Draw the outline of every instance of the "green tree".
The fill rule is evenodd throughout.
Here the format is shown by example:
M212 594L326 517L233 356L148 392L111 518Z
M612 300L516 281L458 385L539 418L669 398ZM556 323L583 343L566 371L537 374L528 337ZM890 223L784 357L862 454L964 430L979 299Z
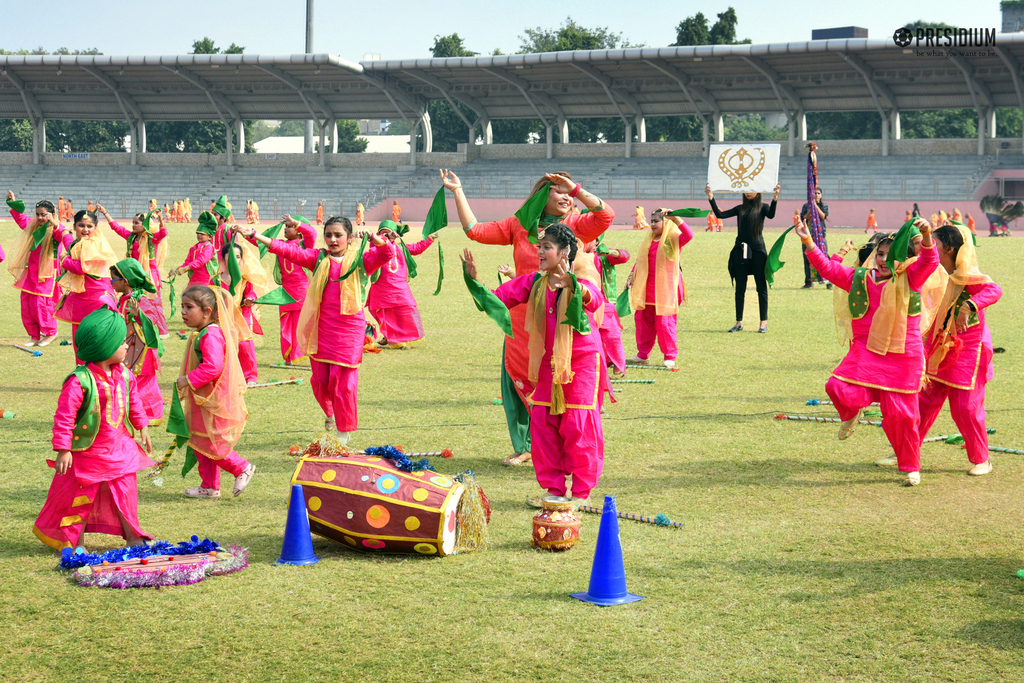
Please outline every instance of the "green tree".
M723 117L724 136L727 141L759 141L780 140L788 138L788 129L774 128L767 125L760 114L745 114L743 115L727 115Z
M582 27L570 17L557 29L544 29L540 27L524 30L525 35L521 36L520 53L531 53L584 50L613 49L619 47L636 47L627 41L623 42L622 33L612 33L608 27L589 29Z
M28 152L32 150L32 130L31 125L28 120L23 119L15 120L5 119L0 121L0 151L13 152Z
M646 119L646 139L651 142L703 141L703 127L699 118L695 116L671 116L669 117L650 117Z
M353 120L337 120L338 136L338 153L359 153L365 151L369 141L360 137L358 122ZM292 137L302 137L305 133L305 122L297 120L287 120L282 122L271 134L275 136ZM319 141L320 127L318 123L314 121L314 149L318 149Z
M807 112L807 130L808 138L814 140L881 139L881 119L877 112L859 111L861 112Z
M147 152L158 152L224 153L225 149L226 133L224 123L220 121L171 121L173 122L147 122ZM208 36L193 42L191 54L242 54L245 48L234 43L222 51ZM245 136L245 153L254 152L254 121L243 121ZM233 143L233 148L238 151L238 142L236 138Z
M685 19L676 26L677 36L674 46L723 45L742 44L747 44L751 42L749 38L741 41L736 41L736 29L738 22L738 15L733 7L729 7L726 11L718 14L716 23L709 28L708 19L700 11L691 17Z
M457 150L457 144L468 142L468 129L466 123L455 111L447 100L433 100L428 104L433 140L433 152L453 152ZM447 36L436 36L431 51L433 58L466 57L476 55L473 51L467 49L457 32ZM469 107L457 102L456 104L464 117L473 123L478 116ZM417 135L418 147L422 148L422 133Z
M971 138L977 136L977 113L973 110L941 110L901 112L901 130L903 138L912 139L943 138Z

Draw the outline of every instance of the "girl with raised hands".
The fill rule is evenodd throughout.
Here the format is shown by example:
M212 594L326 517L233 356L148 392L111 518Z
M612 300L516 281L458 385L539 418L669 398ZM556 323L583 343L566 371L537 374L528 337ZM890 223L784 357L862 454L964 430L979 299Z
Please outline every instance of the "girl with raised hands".
M8 192L6 199L12 218L22 231L7 257L8 270L14 278L14 287L20 291L21 320L29 338L25 345L47 346L57 337L57 325L53 315L59 296L59 290L55 285L61 246L59 217L52 202L44 199L36 204L33 216L27 215L24 201L16 200L14 192Z
M919 294L940 261L931 238L931 226L926 220L906 223L895 236L880 241L873 258L869 257L864 267L850 268L829 259L813 244L807 224L802 223L794 229L802 242L811 265L827 280L849 294L845 314L849 321L851 339L848 354L835 369L825 388L843 421L839 433L839 440L848 439L858 424L863 409L877 401L881 405L883 428L895 452L899 469L906 474L905 485L914 486L920 483L920 415L917 395L924 379L925 362L920 323L924 308ZM917 257L906 255L917 231L923 239Z
M477 269L472 253L467 249L461 257L473 297L490 313L495 309L491 303L511 309L519 305L525 308L526 346L528 350L528 377L534 389L528 398L532 406L530 423L533 461L541 494L526 501L532 506L541 508L541 498L547 495L565 496L569 490L575 505L588 505L591 491L598 483L603 466L604 448L599 399L604 383L601 342L595 315L603 306L600 287L573 274L573 265L577 255L577 237L566 224L554 224L545 229L538 242L538 271L518 276L490 292L477 281ZM566 477L572 478L571 489L566 488ZM490 299L485 305L480 299Z
M548 173L538 180L525 203L514 216L498 221L478 223L463 190L461 180L451 170L440 170L441 184L453 193L460 221L468 238L482 244L512 246L515 273L520 276L536 273L538 266L538 239L541 228L560 222L568 227L578 240L577 248L597 238L610 227L614 218L614 211L595 195L588 192L566 172ZM534 387L528 376L528 353L525 330L526 306L518 306L511 310L513 336L506 338L503 345L501 379L501 396L514 452L503 460L504 465L521 465L530 461L530 412L528 398ZM601 278L591 259L583 258L573 263L574 274L600 288ZM572 213L574 200L580 201L589 211L584 214ZM603 311L598 311L598 322L603 322Z
M234 226L233 231L267 246L270 252L313 271L298 322L298 343L311 360L313 393L325 414L325 429L335 428L340 442L347 443L358 426L358 369L362 359L366 322L364 307L369 276L387 263L395 254L395 244L366 230L355 232L349 219L342 217L329 217L323 228L325 249L305 248L295 243L269 238L248 227Z
M367 308L378 323L382 338L376 343L380 348L407 349L424 337L424 333L416 302L409 285L410 278L415 277L416 265L412 258L423 253L433 244L436 238L433 234L426 239L406 245L402 239L409 226L400 226L390 220L383 220L378 229L378 234L396 245L394 257L374 274L367 301Z

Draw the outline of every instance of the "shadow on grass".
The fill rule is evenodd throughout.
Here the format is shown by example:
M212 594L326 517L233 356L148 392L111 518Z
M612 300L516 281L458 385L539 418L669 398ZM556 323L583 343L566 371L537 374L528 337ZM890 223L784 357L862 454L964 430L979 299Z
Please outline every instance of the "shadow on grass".
M956 636L961 639L1001 650L1019 650L1024 649L1024 620L1018 619L1014 620L985 620L967 625L957 631Z
M669 490L677 488L706 488L714 486L740 487L745 486L789 486L807 488L817 488L856 485L866 486L893 485L894 480L902 476L893 468L879 468L870 462L846 463L838 461L814 461L789 458L741 462L730 460L706 460L678 463L666 467L667 472L658 476L637 478L629 480L642 488L655 488ZM846 476L821 480L814 478L824 473L832 473ZM649 482L652 486L645 486L643 482ZM670 472L682 472L676 476Z

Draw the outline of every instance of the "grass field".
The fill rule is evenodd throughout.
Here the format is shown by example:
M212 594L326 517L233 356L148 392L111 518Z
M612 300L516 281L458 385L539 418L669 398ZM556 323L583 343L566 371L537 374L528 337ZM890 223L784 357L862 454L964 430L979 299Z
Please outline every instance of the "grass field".
M253 390L246 396L251 418L238 450L258 467L244 496L210 501L184 499L181 490L199 482L194 471L182 482L174 460L161 489L140 478L140 518L146 531L173 542L195 534L250 548L248 570L179 589L120 591L76 588L57 570L55 556L30 533L53 473L45 466L58 387L73 365L72 348L53 345L35 359L11 346L23 340L16 290L0 286L0 408L17 411L17 419L0 421L0 611L7 626L0 658L0 678L7 681L87 680L368 681L992 681L1024 678L1024 583L1014 575L1023 565L1020 455L994 456L994 474L974 480L962 449L938 443L923 446L922 486L905 489L895 469L878 469L871 462L889 452L882 430L864 426L847 442L836 441L837 426L775 421L776 412L834 415L829 407L805 407L806 399L824 398L824 383L843 353L833 334L831 291L801 291L802 267L795 239L770 294L770 334L756 335L756 294L748 288L747 333L725 334L733 322L732 291L725 264L734 235L698 233L682 257L690 300L679 316L679 373L633 371L631 376L657 379L654 385L627 385L605 414L606 464L595 498L614 493L620 510L668 517L686 525L681 531L622 521L620 528L629 589L647 599L624 607L598 608L567 597L587 587L598 526L597 516L586 516L579 546L564 555L533 551L530 546L532 512L521 501L538 490L531 469L499 466L510 447L497 397L501 333L471 305L455 257L468 243L456 226L443 232L449 275L441 296L432 297L438 261L432 251L419 258L420 277L412 282L428 337L413 350L367 356L361 369L359 447L398 443L424 452L452 448L455 459L434 461L440 473L474 470L493 504L490 550L440 559L359 554L314 537L319 564L309 567L272 566L281 548L293 459L286 448L312 440L324 421L307 385ZM981 238L980 266L1004 288L1004 298L988 314L995 346L1003 346L986 398L993 445L1024 447L1020 397L1024 379L1021 241ZM279 360L276 310L264 310L266 339L258 353L263 381L295 374L268 367ZM510 248L476 247L482 271L493 284L496 264L512 260ZM161 385L169 392L185 343L171 336ZM179 264L192 239L191 228L172 226L170 266ZM606 241L635 251L641 234L617 230ZM117 539L89 535L91 550L113 547ZM11 245L16 227L0 223L1 243ZM932 434L956 431L946 412ZM635 353L632 322L626 321L626 352Z

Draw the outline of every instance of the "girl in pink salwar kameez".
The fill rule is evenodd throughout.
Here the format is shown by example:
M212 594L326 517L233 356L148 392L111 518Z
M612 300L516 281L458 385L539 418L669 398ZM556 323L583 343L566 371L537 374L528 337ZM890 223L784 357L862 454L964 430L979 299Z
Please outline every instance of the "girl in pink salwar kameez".
M34 534L44 543L57 550L81 546L85 532L122 536L131 546L153 538L141 529L138 518L138 497L136 473L154 465L128 431L136 428L147 451L151 451L147 417L141 402L135 377L122 363L128 350L125 341L127 329L123 317L111 309L100 309L87 316L76 329L75 342L83 362L64 382L54 420L52 445L58 456L50 463L56 471L44 505L33 527Z
M256 468L234 450L246 423L248 415L244 399L245 382L237 356L239 338L249 331L229 293L219 288L195 286L182 293L181 308L182 321L194 331L189 339L176 384L178 404L188 432L187 446L196 458L202 485L184 491L186 496L194 498L220 498L220 470L224 469L235 477L233 495L237 497L245 490ZM169 431L175 419L177 405L173 405L168 424Z
M998 301L1002 294L1001 288L979 270L971 232L965 225L953 224L940 227L933 234L937 242L941 265L949 277L933 326L925 334L925 346L928 354L925 385L919 395L921 420L920 435L925 438L948 397L951 415L964 441L969 461L973 465L968 474L976 476L988 474L993 469L989 459L984 403L986 383L993 377L992 359L993 349L990 332L986 322L985 309Z
M183 264L170 272L170 276L176 276L189 273L189 281L186 288L198 285L209 285L212 278L217 274L217 262L214 256L214 251L212 240L217 228L217 221L210 212L203 212L199 217L199 223L196 230L196 242L189 250Z
M325 428L335 427L339 441L347 443L358 426L358 369L362 359L366 321L364 314L365 289L370 275L386 264L395 255L395 247L391 242L365 230L355 234L363 239L362 243L354 243L351 221L343 217L329 217L324 226L325 249L305 249L296 244L280 240L273 240L247 227L235 226L232 230L268 246L271 252L313 272L302 308L298 325L299 342L305 354L310 357L312 370L311 385L316 399L326 415ZM374 245L367 249L367 239Z
M7 260L8 270L15 278L14 287L20 290L21 318L29 339L26 345L48 346L57 335L57 325L53 315L60 291L55 285L60 249L60 226L55 207L47 200L40 201L36 206L32 220L25 212L25 203L16 199L12 191L6 196L11 216L22 231L12 248Z
M157 290L146 295L152 303L150 307L152 320L156 325L161 335L169 334L161 297L162 281L158 266L158 255L168 234L164 222L164 217L158 212L136 214L129 229L123 227L113 220L102 205L97 205L97 210L103 214L112 230L127 241L127 253L125 257L137 260L149 275ZM154 232L149 223L154 215L159 222L159 228Z
M135 259L124 259L111 268L111 281L114 289L120 296L116 306L127 322L129 351L125 363L136 376L141 399L151 426L157 426L163 419L164 403L158 380L164 350L154 318L154 303L144 294L155 292L156 288L149 275Z
M94 311L106 306L116 311L116 303L109 277L110 268L118 261L103 232L98 226L95 213L83 210L74 215L74 236L70 230L60 232L60 238L66 253L61 262L63 272L57 282L65 291L56 311L56 318L72 323L72 334L82 320Z
M530 424L533 462L542 494L527 501L532 506L541 507L541 497L548 495L563 496L567 495L566 478L571 476L571 496L576 504L589 504L590 491L597 485L603 466L604 447L600 410L600 393L606 389L601 341L595 314L604 304L599 287L571 274L577 251L577 239L571 228L562 223L547 227L540 238L538 249L539 272L516 277L493 290L493 295L509 309L525 303L529 356L528 370L534 389L529 399L532 406ZM471 253L467 249L462 257L467 277L476 281L476 267Z
M235 303L239 308L251 334L244 340L240 340L238 351L238 359L246 381L250 385L258 381L258 369L256 357L254 336L263 334L256 300L269 292L269 278L260 264L258 248L250 244L233 243L239 265L242 282L236 287L233 295ZM222 248L220 254L220 269L217 276L217 282L222 288L231 290L231 282L227 259L228 250L232 246L226 243Z
M864 408L877 401L881 405L883 428L895 452L899 470L907 474L905 485L920 484L920 418L917 395L921 388L924 375L924 354L920 325L923 309L920 292L939 262L930 234L932 229L925 220L916 222L923 239L917 258L905 258L915 225L908 222L891 241L885 239L878 245L876 258L867 260L874 268L849 268L829 259L815 247L805 223L795 228L803 243L811 266L826 279L849 294L848 307L852 339L849 351L826 384L826 391L843 421L839 434L840 439L848 438L856 426Z
M384 220L379 227L377 233L396 245L395 253L391 260L376 272L369 291L366 307L379 325L382 337L377 346L393 348L408 348L415 342L423 338L424 333L416 302L409 285L409 279L415 275L415 263L410 270L405 251L412 257L422 254L434 243L432 237L406 246L397 231L400 227L390 220Z
M646 365L656 339L663 354L665 367L674 367L677 354L677 309L685 301L685 288L679 266L679 251L693 238L693 231L681 218L669 215L667 210L658 209L652 213L650 227L639 249L638 259L627 282L630 293L630 305L634 311L635 331L638 353L628 362Z

